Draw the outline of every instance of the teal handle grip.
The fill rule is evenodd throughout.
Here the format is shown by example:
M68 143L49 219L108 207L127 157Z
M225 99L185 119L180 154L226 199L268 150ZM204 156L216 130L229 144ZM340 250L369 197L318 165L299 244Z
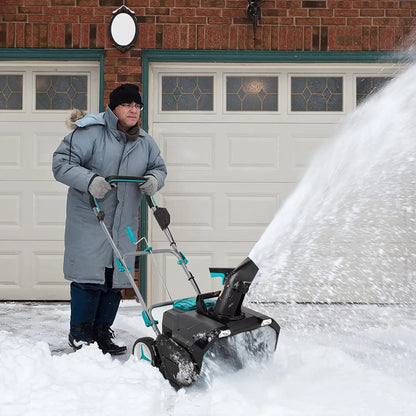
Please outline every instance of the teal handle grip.
M184 264L188 264L188 260L182 252L179 252L180 255L182 259L177 262L180 265Z
M152 326L152 322L148 316L145 311L142 311L142 317L144 321L146 327L148 327ZM157 319L156 321L155 319L154 322L157 326L158 322Z
M128 235L130 240L132 243L136 243L136 237L133 232L131 228L131 227L127 226L129 227L126 227L126 231Z
M125 267L122 265L121 261L117 258L116 257L115 261L119 272L121 273L125 271ZM129 268L128 266L128 270L131 270L130 266Z
M116 265L119 271L120 272L124 272L125 270L124 266L122 264L118 258L116 258L115 263L116 261Z

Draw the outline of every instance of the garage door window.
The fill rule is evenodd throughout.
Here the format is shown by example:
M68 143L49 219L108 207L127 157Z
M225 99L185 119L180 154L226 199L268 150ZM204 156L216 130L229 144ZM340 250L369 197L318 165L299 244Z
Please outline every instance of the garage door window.
M0 110L22 110L23 106L22 102L23 92L23 75L0 74Z
M87 99L88 93L87 89L88 85L88 77L83 75L36 75L36 110L65 110L75 108L87 110Z
M322 112L343 111L343 81L342 77L291 77L291 110L301 112L318 111Z
M162 76L162 111L213 111L213 88L214 82L212 76Z
M356 104L358 105L370 95L376 92L382 88L386 83L392 79L392 77L357 77L356 82Z
M262 77L230 76L226 80L227 111L278 111L278 77Z

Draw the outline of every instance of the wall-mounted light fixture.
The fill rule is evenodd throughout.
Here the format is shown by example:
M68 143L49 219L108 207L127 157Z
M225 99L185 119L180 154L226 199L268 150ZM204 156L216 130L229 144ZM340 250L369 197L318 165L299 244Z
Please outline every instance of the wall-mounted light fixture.
M138 33L137 19L134 12L124 5L112 12L113 15L111 19L109 28L110 32L110 36L114 46L118 49L123 52L134 46Z
M255 41L256 39L256 29L259 21L261 17L261 6L262 0L248 0L249 6L248 4L247 11L247 16L251 21L253 25L254 39Z

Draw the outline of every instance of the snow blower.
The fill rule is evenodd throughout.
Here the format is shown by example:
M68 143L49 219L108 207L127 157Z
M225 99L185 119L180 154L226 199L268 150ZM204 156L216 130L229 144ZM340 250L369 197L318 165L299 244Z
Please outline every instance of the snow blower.
M94 212L115 254L115 263L119 270L125 273L143 309L142 316L146 326L153 329L156 338L143 337L136 340L132 349L132 354L139 359L147 361L159 369L163 376L177 389L188 386L197 380L205 361L213 360L239 368L244 367L246 359L265 360L271 357L276 349L280 328L272 318L243 306L244 299L259 268L248 258L235 268L210 268L211 276L223 278L223 291L201 293L193 275L187 267L188 260L178 248L169 228L170 215L166 208L158 207L152 197L146 196L146 200L158 224L168 239L170 249L153 249L149 247L142 251L137 251L121 254L104 223L104 213L99 207L97 200L91 196L90 202ZM149 256L156 254L169 254L175 256L196 293L195 297L159 303L148 307L134 280L126 262L127 257ZM146 179L141 177L113 176L105 179L114 187L119 182L145 183ZM160 307L171 307L163 313L161 332L152 314L153 309ZM126 231L132 243L137 246L136 237L128 226Z

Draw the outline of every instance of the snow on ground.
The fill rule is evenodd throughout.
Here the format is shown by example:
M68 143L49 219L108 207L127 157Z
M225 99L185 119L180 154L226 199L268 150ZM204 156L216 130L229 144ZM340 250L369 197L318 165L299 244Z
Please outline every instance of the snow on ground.
M65 303L16 303L0 303L0 416L87 415L91 416L168 415L177 416L185 414L214 415L312 416L412 416L416 414L416 306L336 305L251 305L275 318L282 328L277 350L271 363L257 364L236 373L218 372L207 381L176 392L156 369L127 355L115 358L103 354L94 346L86 347L75 353L71 352L66 342L69 318L69 305ZM114 326L119 342L124 342L131 348L136 338L153 334L142 322L140 306L134 301L124 301Z

